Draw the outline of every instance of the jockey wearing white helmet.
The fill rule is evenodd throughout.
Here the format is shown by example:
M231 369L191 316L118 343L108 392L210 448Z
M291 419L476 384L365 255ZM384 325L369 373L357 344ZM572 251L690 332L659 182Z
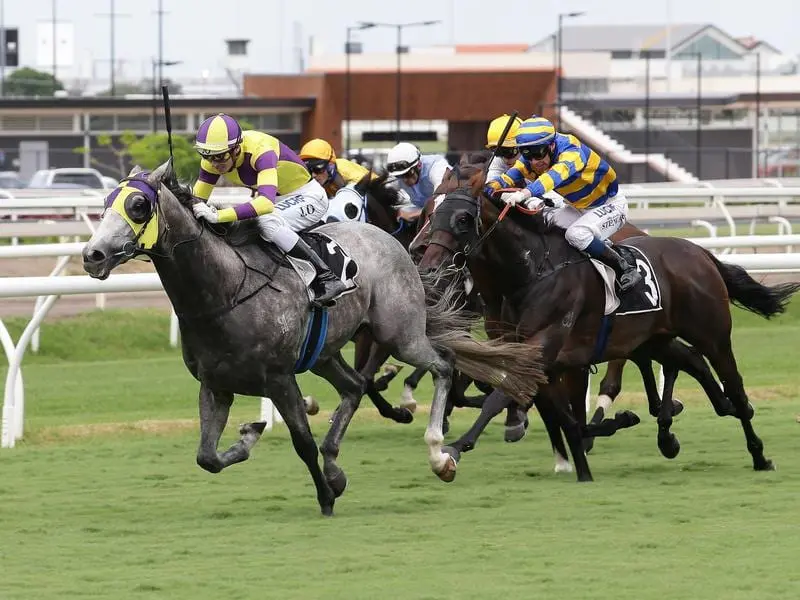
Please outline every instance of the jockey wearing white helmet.
M433 196L434 190L438 188L449 171L450 166L444 156L436 154L422 155L418 147L408 142L400 142L389 151L387 162L387 170L397 181L398 188L408 196L412 204L419 208L423 208L426 201Z

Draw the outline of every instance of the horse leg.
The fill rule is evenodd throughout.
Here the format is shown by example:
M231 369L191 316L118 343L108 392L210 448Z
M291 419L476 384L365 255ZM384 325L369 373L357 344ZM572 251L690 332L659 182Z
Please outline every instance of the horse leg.
M739 372L731 346L730 337L713 343L693 343L695 347L708 357L709 361L716 372L723 386L725 394L735 408L736 414L740 421L745 435L748 450L752 457L754 470L775 470L773 462L764 456L762 440L756 434L751 422L754 415L754 408L750 403L744 388L742 378Z
M267 380L268 384L265 395L271 398L282 417L289 431L295 451L305 464L311 476L316 488L317 498L323 516L332 516L336 495L329 485L318 463L318 449L309 425L301 392L293 375L270 375Z
M404 388L401 397L400 406L407 409L413 413L416 409L417 403L413 396L413 393L416 389L421 379L428 371L426 367L417 367L412 374L405 378L404 383Z
M240 429L240 439L223 452L219 453L217 448L228 419L231 406L233 402L233 393L217 390L213 390L202 382L199 394L200 434L200 442L196 458L197 464L204 469L212 473L218 473L230 465L244 461L249 457L250 450L259 439L267 423L251 423L243 424Z
M478 438L491 420L510 405L514 402L499 390L494 390L486 399L481 407L481 411L477 419L470 429L459 439L445 447L445 451L452 455L457 462L460 458L461 453L470 451L475 447Z
M366 382L365 392L382 417L401 423L407 424L413 422L413 412L405 407L394 407L384 398L375 385L374 375L389 356L389 351L379 345L370 336L367 351L367 358L361 361L361 366L356 365L356 369Z
M576 419L574 409L576 402L581 404L581 409L585 414L585 396L589 373L588 369L571 369L558 376L551 376L549 384L541 389L544 403L550 403L555 409L559 415L562 429L571 453L578 481L585 482L593 480L583 445L583 424Z
M406 338L406 343L397 345L392 352L398 359L430 372L433 376L434 384L434 395L431 405L429 420L424 437L429 453L429 462L432 470L442 481L451 482L456 476L457 458L443 451L444 436L442 430L446 404L453 378L455 357L448 351L435 349L423 331L418 337Z
M660 408L657 419L658 429L657 442L659 449L663 456L669 459L675 458L678 454L680 450L680 444L676 436L670 430L673 420L674 411L672 397L675 382L678 375L678 370L671 365L664 364L664 386L662 402Z
M341 441L352 417L360 403L366 383L362 376L347 364L339 352L329 360L316 364L312 370L313 373L325 379L334 386L341 398L341 404L320 448L323 459L323 471L326 479L337 498L345 491L348 481L346 475L336 462L339 454Z
M595 424L602 421L610 407L621 391L622 381L622 376L626 360L623 359L609 361L607 364L606 372L600 383L599 392L596 401L596 408L589 422ZM591 442L586 449L588 453L591 449Z
M573 472L573 468L569 460L563 436L558 413L552 403L548 401L536 402L537 410L544 425L551 443L554 457L554 473L569 473Z
M700 383L718 416L736 416L736 410L717 382L702 355L696 348L674 340L667 349L669 359L676 368L688 374ZM679 414L679 401L672 399L675 406L674 415Z

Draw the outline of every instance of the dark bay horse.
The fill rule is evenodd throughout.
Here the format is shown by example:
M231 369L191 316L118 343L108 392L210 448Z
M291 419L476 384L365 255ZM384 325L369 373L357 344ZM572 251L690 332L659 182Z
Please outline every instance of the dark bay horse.
M335 499L344 492L348 480L336 462L342 438L364 392L365 380L343 360L341 349L362 328L369 328L380 347L400 360L433 371L435 392L425 436L430 466L440 478L451 480L456 468L452 457L443 452L442 420L454 367L507 391L521 402L545 379L536 352L522 352L524 345L479 341L467 333L467 317L449 307L447 292L432 301L406 249L387 233L367 223L335 223L316 228L346 251L359 267L357 286L324 313L328 331L320 343L312 372L328 380L342 398L322 447L323 469L318 465L318 451L308 423L304 403L296 381L297 367L312 317L306 286L281 254L261 241L255 221L240 224L252 241L233 246L226 227L218 228L193 218L191 193L178 184L169 161L150 174L134 169L107 198L103 219L83 251L83 267L93 278L106 279L115 267L142 252L150 257L179 319L184 363L199 383L200 441L196 462L212 474L246 459L263 432L266 423L246 423L240 427L240 439L222 453L218 447L235 394L270 397L284 419L296 451L313 478L321 513L332 516Z
M662 311L618 316L599 356L595 356L603 317L604 284L586 257L566 243L562 230L549 227L541 214L526 215L511 211L504 220L499 220L500 210L481 196L482 174L472 174L470 186L448 194L432 216L430 241L419 267L433 268L466 263L474 274L481 261L490 268L484 270L488 281L475 284L494 289L504 297L503 321L514 324L514 339L542 347L550 384L541 388L535 402L541 413L551 411L558 417L571 450L579 481L592 480L581 442L584 435L606 435L634 423L623 413L603 427L580 424L577 413L582 412L589 364L632 357L639 365L655 360L662 363L669 374L665 395L670 389L678 370L693 371L685 356L676 351L675 338L680 337L693 345L693 356L707 358L725 389L722 397L716 385L703 386L719 414L726 414L731 403L740 421L756 471L773 469L772 462L763 455L763 444L751 426L754 411L746 395L730 343L731 322L729 301L768 318L781 312L800 284L790 283L769 287L757 283L741 268L719 262L711 253L688 241L675 238L628 238L625 244L640 249L652 265L652 280L660 286ZM665 457L675 457L680 447L671 429L673 410L671 399L665 398L658 411L658 445ZM490 418L509 403L499 395L496 403L485 402L480 419ZM448 449L458 458L458 449Z

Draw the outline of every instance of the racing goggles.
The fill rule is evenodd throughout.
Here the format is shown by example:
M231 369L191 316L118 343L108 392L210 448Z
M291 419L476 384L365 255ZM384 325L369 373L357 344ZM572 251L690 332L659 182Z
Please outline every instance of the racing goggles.
M525 159L529 159L540 160L547 156L550 150L549 144L547 145L531 146L527 146L519 148L520 152Z
M210 162L215 163L223 163L234 157L232 151L228 150L221 153L219 152L212 153L207 151L199 150L199 154L204 158Z
M418 165L418 161L411 162L407 161L398 161L387 164L387 169L390 173L394 173L403 172L402 175L406 174L405 172Z
M502 158L508 159L515 158L519 154L519 150L515 147L499 147L496 151L496 155Z
M326 171L328 167L328 162L324 161L306 161L305 164L309 172L313 174L320 174Z

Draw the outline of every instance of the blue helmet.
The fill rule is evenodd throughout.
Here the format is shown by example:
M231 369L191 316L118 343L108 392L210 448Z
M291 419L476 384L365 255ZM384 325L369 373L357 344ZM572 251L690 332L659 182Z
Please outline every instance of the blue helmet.
M523 121L516 133L516 147L533 146L540 146L548 144L555 138L556 132L554 125L547 119L540 117L532 117Z

